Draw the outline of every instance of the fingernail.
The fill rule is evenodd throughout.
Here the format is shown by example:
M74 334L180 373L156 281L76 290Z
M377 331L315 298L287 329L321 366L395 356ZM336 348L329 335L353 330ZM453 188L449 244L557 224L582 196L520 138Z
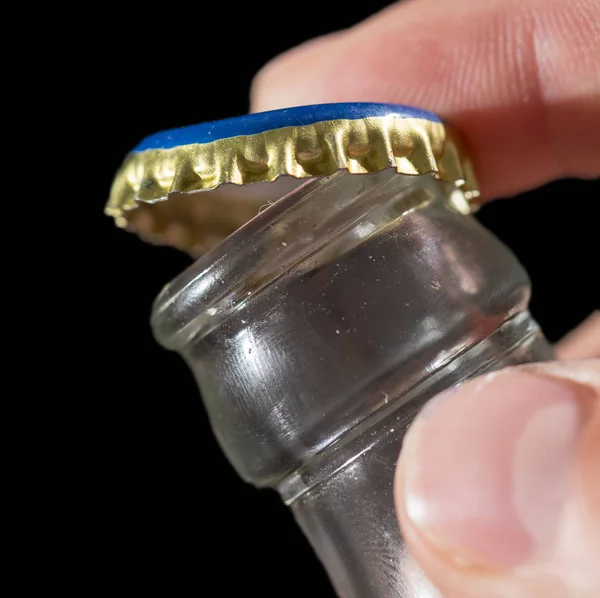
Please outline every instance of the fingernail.
M509 371L486 376L435 398L425 412L417 418L406 436L401 456L399 473L406 515L427 541L457 563L507 568L529 561L553 540L567 493L569 475L584 421L580 395L582 387L570 381L529 372Z

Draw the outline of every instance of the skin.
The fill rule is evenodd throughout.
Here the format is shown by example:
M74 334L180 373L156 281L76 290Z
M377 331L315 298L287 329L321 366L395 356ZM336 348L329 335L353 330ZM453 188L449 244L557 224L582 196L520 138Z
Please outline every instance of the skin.
M600 312L596 312L557 346L558 361L540 366L521 366L475 380L435 402L436 407L421 415L408 432L398 465L395 488L397 517L411 553L445 598L535 598L591 598L600 594L600 460ZM377 101L414 105L437 112L463 132L473 158L485 200L518 193L564 176L600 178L600 0L411 0L393 5L357 26L306 43L273 60L256 76L251 93L253 111L324 102ZM461 463L446 476L445 455L452 455L451 463ZM468 493L457 497L456 478L463 480ZM477 427L464 424L476 408ZM463 505L479 495L483 499L469 510Z

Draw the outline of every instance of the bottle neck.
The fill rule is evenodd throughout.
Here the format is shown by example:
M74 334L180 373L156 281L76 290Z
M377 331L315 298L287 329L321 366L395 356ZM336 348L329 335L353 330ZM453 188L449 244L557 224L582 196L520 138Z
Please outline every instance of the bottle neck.
M528 278L512 254L476 221L461 211L452 187L429 176L401 176L390 170L372 175L350 175L343 173L305 183L264 211L168 286L156 302L153 320L155 335L164 345L180 352L195 374L215 432L225 452L242 477L260 486L276 486L386 406L387 387L394 380L393 395L400 397L443 365L487 337L526 307L529 295Z
M279 489L324 566L338 595L347 598L441 598L408 554L396 519L392 483L404 433L423 404L434 395L484 372L522 363L552 359L552 350L527 312L523 312L505 323L487 337L433 372L414 387L397 397L390 386L389 403L371 418L363 422L327 451L316 458L303 469L286 479Z
M378 444L385 441L387 434L395 432L394 427L405 431L418 412L429 399L450 387L464 382L487 371L518 364L552 359L553 351L528 311L523 311L508 320L481 341L437 364L420 380L413 386L407 386L405 382L393 374L386 379L379 380L381 406L335 443L319 454L303 467L282 480L277 489L286 504L291 505L302 498L304 494L315 490L340 472L366 451L375 450Z

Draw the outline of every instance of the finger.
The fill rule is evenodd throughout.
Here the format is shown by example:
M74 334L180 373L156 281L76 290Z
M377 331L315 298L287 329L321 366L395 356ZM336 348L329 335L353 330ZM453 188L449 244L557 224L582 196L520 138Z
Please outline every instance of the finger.
M464 133L474 160L484 198L513 194L562 176L596 177L600 175L600 0L426 0L399 3L353 28L305 44L270 63L256 77L251 94L252 108L256 111L311 103L346 101L375 101L405 103L437 112Z
M397 471L395 493L398 516L409 548L430 579L446 598L536 598L589 598L600 595L600 573L597 562L600 546L600 359L571 362L558 362L517 367L490 374L437 397L422 411L406 436Z
M580 325L561 340L556 347L557 356L562 359L577 359L593 357L600 357L600 311L596 311Z

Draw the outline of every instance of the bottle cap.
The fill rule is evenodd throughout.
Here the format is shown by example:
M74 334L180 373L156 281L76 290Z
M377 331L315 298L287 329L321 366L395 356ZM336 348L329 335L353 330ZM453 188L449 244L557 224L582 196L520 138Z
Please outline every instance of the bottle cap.
M107 214L114 217L118 226L129 228L151 242L170 244L193 254L204 253L296 185L300 179L330 175L341 169L351 174L367 174L394 167L401 175L429 175L454 184L463 191L466 199L473 205L479 194L471 165L456 133L435 114L419 109L398 105L370 103L338 103L289 108L253 114L161 132L146 138L129 154L114 180L106 210Z

